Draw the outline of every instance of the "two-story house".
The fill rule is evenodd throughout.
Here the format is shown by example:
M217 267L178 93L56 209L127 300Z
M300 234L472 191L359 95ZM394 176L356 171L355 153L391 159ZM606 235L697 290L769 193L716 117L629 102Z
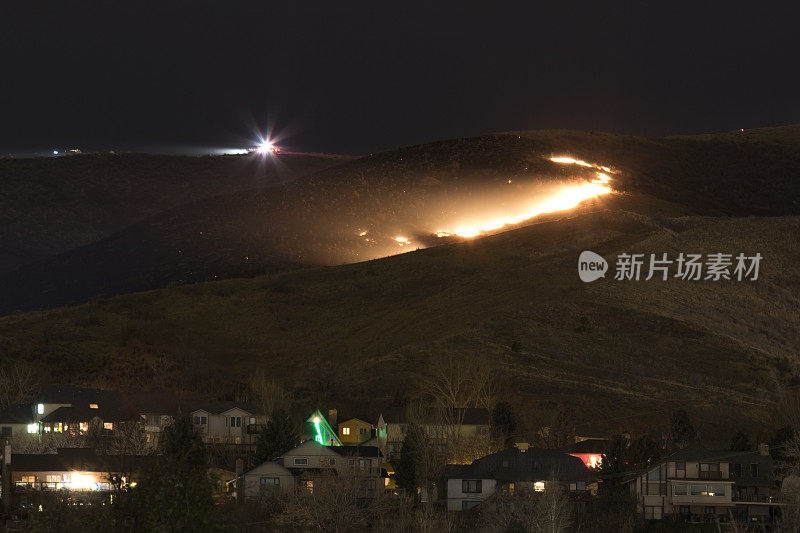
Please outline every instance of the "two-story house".
M489 439L490 417L489 410L482 408L470 408L448 409L432 407L413 409L384 410L379 416L376 426L376 437L389 461L396 460L400 452L409 424L413 423L420 427L430 438L437 442L443 455L447 455L448 448L457 442L463 444L488 444Z
M119 391L75 387L70 385L55 385L47 388L38 395L34 402L34 418L44 439L61 435L77 436L87 434L90 428L97 428L100 436L115 434L120 424L140 421L140 415Z
M638 500L638 512L646 519L660 519L667 517L688 522L724 521L737 520L750 522L770 520L778 503L772 501L771 495L774 484L772 480L772 462L766 447L762 447L759 452L723 452L707 450L695 444L676 452L660 463L638 473L628 480L629 487Z
M57 453L37 454L11 454L10 475L11 502L13 508L36 509L42 501L42 495L56 491L69 491L72 502L79 502L81 493L101 495L108 495L113 489L110 481L111 475L125 477L124 483L136 484L136 472L145 467L152 457L144 456L98 455L90 448L58 448Z
M128 400L141 416L148 444L153 447L157 446L160 437L165 428L173 423L176 417L188 413L192 408L180 400L173 392L136 392L127 394Z
M195 403L191 410L190 416L195 426L205 443L229 445L248 449L254 445L261 431L266 423L266 416L258 406L244 402L228 401L204 401Z
M550 483L556 483L574 502L581 502L587 499L592 491L596 491L596 479L580 458L553 450L532 448L523 442L514 447L485 456L474 461L469 465L449 465L445 472L447 509L453 511L469 510L479 505L498 493L511 494L521 491L528 491L531 495L548 490Z
M329 481L350 484L358 499L368 499L376 497L384 489L384 474L381 468L383 457L379 448L372 446L326 446L310 439L272 461L257 466L243 475L245 499L259 498L265 491L279 490L285 493L300 490L313 493L315 483Z

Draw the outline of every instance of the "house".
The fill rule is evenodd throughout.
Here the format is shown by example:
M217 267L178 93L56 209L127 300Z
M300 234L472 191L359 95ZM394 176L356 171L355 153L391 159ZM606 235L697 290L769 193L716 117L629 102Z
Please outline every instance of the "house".
M190 406L178 399L176 395L170 392L137 392L127 394L127 398L132 406L141 416L147 441L153 447L157 446L160 435L166 427L172 424L176 417L189 412Z
M205 443L213 445L219 444L241 447L245 451L252 447L266 424L266 416L260 407L245 402L227 401L201 401L194 405L189 413L194 425Z
M395 460L399 454L409 424L413 422L423 430L429 437L438 442L443 454L447 455L447 449L455 442L477 444L488 444L489 437L490 417L489 410L482 408L465 408L449 409L433 407L425 407L414 409L385 410L379 415L376 427L376 437L383 448L385 454L390 461Z
M530 447L522 442L515 447L485 456L474 461L469 465L448 465L445 472L447 509L453 511L469 510L498 494L512 494L519 491L544 492L550 483L557 483L573 501L584 501L588 498L592 490L596 490L596 480L592 473L580 459L558 451Z
M352 418L339 423L337 427L338 437L340 441L343 445L356 445L365 443L373 438L375 434L373 425L358 418Z
M586 438L560 448L560 451L581 459L588 468L598 468L602 459L602 455L606 453L609 443L608 439L590 438Z
M627 482L638 503L638 512L646 519L661 519L666 517L687 522L723 521L770 522L778 505L772 498L775 485L772 474L772 462L767 445L761 445L758 452L724 452L707 450L698 445L692 445L671 455L660 463L635 474Z
M78 497L81 493L106 495L113 490L110 480L112 475L126 476L125 483L135 484L136 480L135 474L129 473L143 467L149 459L148 457L97 455L91 448L59 448L55 454L11 454L10 478L12 508L32 509L38 507L43 493L61 490L70 491L72 497Z
M382 492L385 482L385 474L381 467L383 456L379 448L372 446L325 446L311 439L288 451L276 459L257 466L244 474L244 485L245 499L258 498L267 491L293 492L299 490L313 492L315 484L323 480L338 479L345 483L352 482L358 499L367 499L374 498Z
M28 439L38 440L39 427L35 420L35 408L33 403L19 404L8 406L4 411L0 412L0 437L4 440L12 440L19 443L21 439L29 440Z
M33 420L38 426L39 432L44 440L53 440L59 435L79 436L87 433L91 427L99 428L98 436L107 436L114 435L120 424L140 421L140 415L119 391L75 387L71 385L54 385L47 388L35 397Z

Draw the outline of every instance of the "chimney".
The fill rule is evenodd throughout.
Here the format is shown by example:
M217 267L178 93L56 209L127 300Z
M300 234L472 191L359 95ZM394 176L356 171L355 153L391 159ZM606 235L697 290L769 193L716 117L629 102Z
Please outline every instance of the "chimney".
M524 453L528 450L529 446L529 443L527 442L519 442L514 445L519 449L520 453Z
M328 412L328 422L332 428L333 427L337 424L338 411L337 409L330 409Z
M770 449L769 444L765 443L760 443L758 447L759 454L763 456L768 456L770 452Z

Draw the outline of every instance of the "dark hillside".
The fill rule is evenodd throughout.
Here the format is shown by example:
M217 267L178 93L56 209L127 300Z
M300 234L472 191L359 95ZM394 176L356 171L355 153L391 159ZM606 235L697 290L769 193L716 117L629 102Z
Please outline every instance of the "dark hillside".
M280 158L279 164L262 164L255 156L213 156L201 157L135 154L85 154L76 156L24 159L0 158L0 251L0 274L55 254L91 243L147 217L202 198L281 183L348 160L337 156L285 155Z
M160 213L100 240L0 277L0 284L10 288L0 297L0 313L75 303L95 297L199 281L254 275L302 265L332 265L371 259L445 242L432 235L437 230L450 230L461 222L502 215L550 193L557 184L594 178L594 172L575 165L558 165L548 160L551 155L567 155L615 168L612 185L616 191L646 195L689 213L716 216L772 216L800 214L800 125L715 135L653 138L567 131L520 132L442 141L376 154L323 170L303 179L273 187L239 191L204 199ZM635 208L649 216L654 202ZM410 245L400 245L395 239L398 235L409 239ZM211 165L219 165L220 158L206 158Z

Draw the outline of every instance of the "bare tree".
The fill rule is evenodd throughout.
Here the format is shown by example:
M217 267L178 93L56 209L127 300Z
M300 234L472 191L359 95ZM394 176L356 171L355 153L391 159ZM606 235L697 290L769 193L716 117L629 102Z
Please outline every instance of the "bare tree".
M483 407L490 409L493 402L493 388L496 375L496 367L491 357L482 354L466 353L455 353L448 350L441 352L430 353L428 358L429 362L428 370L419 383L420 396L423 400L442 407L450 409L470 407Z
M32 400L39 387L39 380L36 371L31 365L23 363L17 362L11 364L3 365L0 369L0 410L4 410L8 406L27 402Z
M545 484L545 491L537 492L526 486L518 487L514 490L507 488L499 490L493 498L485 503L479 514L478 519L481 530L489 532L519 529L532 533L558 533L569 530L573 526L574 520L572 505L566 492L553 473Z
M252 375L249 380L249 386L252 396L252 401L261 407L267 415L278 409L282 409L288 412L291 407L291 398L278 380L273 377L268 377L262 369L257 369Z
M359 479L349 475L328 474L316 476L310 480L313 484L308 489L303 488L288 496L284 503L282 512L278 518L278 522L284 525L305 530L332 532L340 532L366 529L374 508L367 502L362 501L359 497L361 488Z

